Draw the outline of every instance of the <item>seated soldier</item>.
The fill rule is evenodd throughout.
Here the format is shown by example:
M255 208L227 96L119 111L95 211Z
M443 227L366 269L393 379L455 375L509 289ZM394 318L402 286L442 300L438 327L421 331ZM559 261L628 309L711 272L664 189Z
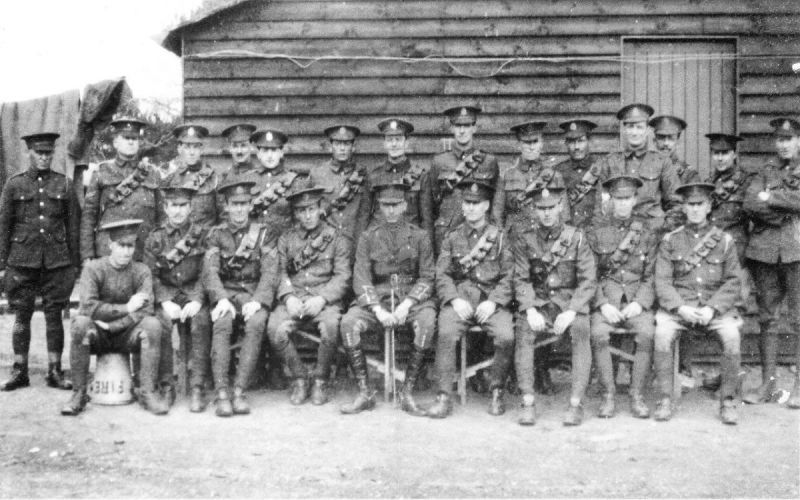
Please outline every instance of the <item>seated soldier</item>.
M250 213L253 207L251 191L256 183L229 175L219 189L226 201L227 220L211 229L206 238L206 255L204 263L205 285L210 303L214 306L211 312L212 328L212 369L216 394L216 415L222 417L250 413L250 407L245 395L249 380L258 362L262 340L274 294L274 281L277 264L277 253L274 247L265 246L266 229L260 224L250 220ZM244 331L231 401L229 377L231 340L236 315L243 317Z
M564 183L559 182L530 192L533 198L535 223L519 231L515 239L514 254L514 288L519 307L519 315L515 324L516 346L515 359L520 388L523 394L522 414L519 420L520 425L533 425L535 421L534 392L534 347L537 333L548 332L560 336L569 330L572 350L572 388L568 410L563 423L569 426L579 425L583 418L582 402L590 378L591 360L589 306L596 289L596 273L594 257L581 229L562 223Z
M636 350L630 384L631 412L637 418L649 418L650 411L644 401L643 392L645 381L650 370L654 330L654 300L653 275L658 239L653 228L648 225L646 219L632 214L636 201L637 189L642 186L641 180L636 177L622 175L608 179L602 186L610 195L609 215L595 221L595 226L588 231L587 238L596 258L598 273L598 284L591 317L591 335L595 364L605 391L605 397L599 411L599 418L611 418L615 411L615 381L609 344L612 331L619 326L635 334Z
M494 340L494 356L491 375L491 400L488 413L501 416L505 411L503 388L514 355L513 317L508 308L512 295L513 273L513 258L506 232L487 221L494 189L490 181L470 180L456 185L461 190L462 210L465 221L445 235L438 258L436 278L437 294L443 305L439 317L439 329L436 356L436 368L439 387L437 401L427 412L431 418L444 418L452 412L451 390L455 375L456 343L474 325L480 325Z
M170 407L155 388L161 354L164 349L171 349L158 320L153 314L152 276L146 264L132 261L136 246L137 233L142 221L137 219L117 221L103 225L99 230L106 231L110 252L108 256L88 261L84 266L80 280L80 313L72 320L70 358L74 386L72 398L61 410L62 415L77 415L83 411L88 400L87 383L91 353L100 354L111 352L139 352L141 357L139 402L145 409L157 415L165 415Z
M150 269L153 276L153 290L158 317L161 322L164 336L171 336L172 324L183 323L189 327L191 348L190 361L192 368L190 384L191 388L190 412L202 412L206 405L203 387L206 378L210 355L211 326L208 308L205 304L203 283L201 277L205 247L203 241L206 231L205 226L191 220L192 199L197 190L189 187L166 187L161 190L166 217L166 221L150 233L145 243L144 262ZM162 366L159 373L163 393L167 394L170 404L174 401L172 350L171 346L162 355Z
M324 188L304 185L287 197L292 206L296 226L282 234L278 241L278 271L280 278L276 295L281 304L276 307L268 322L267 332L274 350L287 366L294 380L290 401L294 405L302 404L308 397L308 372L300 359L290 335L301 325L313 326L319 331L320 339L311 398L314 405L322 405L328 401L327 386L331 365L337 349L343 297L347 291L351 274L349 238L321 220Z
M357 246L353 276L353 289L357 298L357 304L351 307L341 321L341 330L344 344L359 386L359 393L352 403L341 408L342 413L351 414L375 408L375 396L369 385L365 358L361 344L361 334L384 328L384 331L410 323L414 336L413 347L400 397L402 410L416 416L424 416L426 412L417 405L412 396L412 390L425 361L425 356L433 340L436 311L432 296L435 270L429 233L404 219L408 185L392 181L372 187L383 218L362 233Z
M672 358L673 341L686 330L718 334L724 347L721 361L720 418L726 424L736 424L738 419L736 411L740 364L740 328L742 321L734 305L740 296L740 267L735 243L730 235L709 223L707 218L712 208L712 196L715 186L709 183L693 183L680 186L676 192L684 198L682 204L687 220L687 224L665 235L659 248L655 268L655 289L659 307L656 317L654 365L660 398L654 415L656 420L670 420L672 413L671 402L673 373Z

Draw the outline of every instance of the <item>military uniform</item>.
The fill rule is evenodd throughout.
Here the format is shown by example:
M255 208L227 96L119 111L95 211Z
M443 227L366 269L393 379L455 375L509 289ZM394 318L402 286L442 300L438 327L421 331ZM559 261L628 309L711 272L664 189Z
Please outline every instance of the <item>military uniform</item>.
M238 366L234 383L234 394L233 409L229 409L229 376L231 337L233 333L234 316L226 313L212 322L212 368L218 403L217 412L218 416L228 416L232 413L250 413L243 394L260 357L260 349L269 314L274 298L277 267L277 249L266 240L268 231L263 225L252 221L240 228L228 220L212 228L207 235L204 265L205 287L212 307L225 298L236 308L236 316L242 314L242 307L249 302L258 302L262 307L244 322L244 337L241 343ZM219 190L230 200L234 197L251 200L252 181L242 181L229 177Z
M516 350L516 369L521 391L531 402L534 392L534 345L537 333L532 331L524 313L534 307L545 319L549 330L560 313L570 310L577 314L568 329L572 346L572 388L571 401L582 401L588 384L591 365L591 351L589 321L590 303L596 292L597 281L594 257L582 230L569 225L558 222L550 228L530 223L524 230L520 229L514 246L514 290L520 313L515 324ZM535 203L540 202L550 206L563 202L560 195L564 191L559 185L549 189L538 189L532 193ZM567 424L576 425L582 418L582 407L571 402Z
M735 401L738 390L738 375L740 367L740 327L742 322L734 305L740 294L740 268L733 239L727 233L708 223L700 225L689 223L665 235L658 250L655 271L655 288L659 306L656 319L654 364L660 400L655 415L658 420L670 419L673 371L672 362L673 341L684 331L691 330L719 334L723 347L721 364L722 386L720 390L722 419L727 423L735 423ZM710 184L689 184L681 187L677 193L685 197L687 203L709 200L714 187ZM714 316L706 326L689 324L679 313L680 306L712 309Z
M330 368L337 349L342 308L342 301L348 289L351 275L350 262L352 253L350 240L332 227L321 221L315 229L308 231L298 223L278 239L278 270L280 278L277 291L277 298L279 302L269 320L267 331L274 350L286 364L295 380L291 402L300 405L308 396L308 373L300 358L289 335L300 326L309 325L316 329L320 336L320 343L317 353L317 364L313 373L314 383L314 404L324 404L327 400L327 382L330 376ZM304 301L313 297L320 297L326 301L320 313L312 317L295 318L291 316L285 304L291 296ZM308 188L299 190L289 197L294 208L320 203L323 188Z
M154 315L153 282L149 268L143 263L132 261L123 266L117 266L108 256L88 262L84 265L80 281L80 312L72 320L70 362L74 384L73 397L61 411L65 415L76 415L82 411L88 399L86 393L91 354L101 354L110 352L139 353L141 358L139 402L151 412L159 415L168 413L169 406L156 390L157 375L163 349L171 349L169 336L164 333L160 323ZM122 220L102 226L101 230L108 233L108 239L133 245L140 220ZM129 312L127 305L130 299L137 294L147 296L143 306L134 312ZM105 322L102 327L97 321Z
M495 187L499 176L499 169L496 157L471 145L464 149L456 142L452 149L434 155L431 166L431 177L433 181L434 203L436 210L436 217L434 225L434 251L438 253L445 235L463 222L460 191L455 188L458 183L467 180L479 180ZM481 108L470 106L460 106L444 111L452 125L474 125Z
M798 241L798 228L800 224L800 159L796 156L788 160L777 158L767 163L751 180L746 189L743 207L754 224L746 251L755 284L760 313L762 373L763 383L757 394L748 394L744 401L753 402L769 400L775 388L775 373L777 350L777 331L781 303L786 299L790 323L794 331L800 331L800 245ZM800 136L800 123L792 119L781 118L771 121L776 136L793 137ZM789 405L793 408L800 408L800 375L797 376ZM800 367L800 342L798 342L797 360Z
M188 320L191 340L190 360L192 368L190 383L192 390L192 402L189 408L195 412L202 411L205 405L202 393L210 358L211 323L203 285L202 272L205 249L203 240L207 229L201 224L188 220L182 226L175 226L168 221L152 231L145 242L144 262L149 268L153 276L153 291L157 308L156 315L161 323L164 336L169 338L173 323L178 321L167 315L161 306L165 302L173 302L182 308L191 301L202 304L200 310ZM171 385L173 369L172 360L172 348L169 344L162 353L159 372L160 382L166 393ZM179 188L175 194L165 194L166 198L184 196L189 202L192 195L179 193L188 188Z
M33 314L36 296L41 294L46 326L47 348L49 359L47 382L49 386L69 389L69 381L63 380L60 360L64 345L64 333L61 315L69 300L75 280L75 268L80 265L77 238L80 210L71 181L63 175L49 169L41 170L32 164L28 169L11 177L4 186L0 198L0 270L5 270L5 288L10 308L15 312L15 323L11 334L15 360L11 378L0 386L1 390L11 390L29 385L27 362L31 337L30 321ZM45 133L24 137L30 150L38 152L52 152L58 135Z
M513 329L513 316L509 309L513 293L513 256L508 235L497 226L485 223L477 229L465 221L446 235L437 261L436 272L437 295L443 305L438 318L438 336L436 354L436 367L440 400L444 395L448 400L456 372L456 343L473 325L480 325L494 341L494 356L491 371L491 388L494 402L490 405L490 413L498 415L504 413L503 392L506 377L513 363L514 344ZM464 320L456 312L451 302L458 298L466 300L474 311L483 301L493 301L496 306L495 312L481 324L476 319ZM491 184L477 181L463 181L461 185L464 199L478 202L491 199L493 192Z
M393 296L395 307L407 300L413 302L405 324L411 324L414 337L412 358L410 362L401 396L403 409L416 414L421 413L410 396L414 384L433 340L436 309L433 294L435 270L429 234L412 223L402 220L395 223L377 223L363 232L358 242L353 273L353 291L358 299L341 320L341 333L346 350L359 384L359 396L353 404L342 408L343 413L355 413L374 406L374 395L369 387L364 355L361 346L361 335L370 331L383 331L383 327L372 309L378 306L393 314L391 300ZM390 182L375 187L374 200L389 203L398 203L407 198L408 184Z
M362 220L359 226L366 229L382 223L382 218L375 196L374 187L390 183L401 182L408 184L410 189L405 193L405 199L408 205L405 214L405 220L423 229L433 242L433 221L434 217L433 190L431 172L429 166L413 162L404 156L395 163L388 158L367 170L367 210L361 213ZM412 124L396 119L390 119L379 123L379 129L386 135L395 134L408 136L413 130Z
M226 139L229 148L234 148L237 144L242 145L247 145L247 153L238 158L234 157L234 153L228 150L232 157L231 165L224 171L220 177L220 184L224 183L229 176L233 176L236 178L242 178L242 176L254 168L253 162L251 158L250 148L250 136L256 131L257 127L251 124L242 123L230 126L223 130L220 135Z
M158 189L161 182L160 176L149 163L135 159L127 160L118 158L100 163L91 180L85 196L80 228L80 251L82 260L108 255L108 239L106 233L96 231L102 225L124 219L139 219L143 221L139 229L135 259L141 260L143 253L143 245L147 235L159 222L161 213ZM139 133L145 124L136 120L119 120L111 123L117 133Z
M567 193L567 199L570 208L568 220L570 224L580 228L590 227L595 212L600 201L598 194L597 181L597 168L592 168L598 160L596 156L587 151L586 156L578 160L571 157L555 165L554 170L562 175L565 184L568 188ZM588 141L591 131L597 127L596 123L586 120L569 120L558 125L565 131L565 139L566 143L584 138Z
M601 182L613 177L621 175L628 175L638 177L643 183L643 187L638 191L637 202L634 212L638 215L654 219L655 225L659 226L663 223L665 212L677 204L679 199L675 194L675 190L680 184L680 180L670 158L663 153L647 150L646 144L638 149L627 148L623 151L610 153L600 159L597 164L599 177ZM650 106L639 104L632 104L622 108L617 114L617 118L623 123L635 121L646 121L653 112Z
M606 393L600 416L607 418L613 416L615 387L614 375L609 347L612 332L620 326L635 334L636 350L630 388L632 414L637 417L647 418L650 412L643 400L644 385L650 369L654 330L654 310L655 295L653 279L656 252L659 241L653 228L648 226L647 219L635 216L624 219L615 217L613 213L597 221L587 234L589 245L594 253L598 274L598 284L592 307L591 324L591 336L595 362ZM633 196L641 183L637 178L623 176L610 179L605 186L614 196L626 197ZM621 312L634 301L643 309L638 315L625 319L619 323L610 323L602 313L603 306L607 304Z

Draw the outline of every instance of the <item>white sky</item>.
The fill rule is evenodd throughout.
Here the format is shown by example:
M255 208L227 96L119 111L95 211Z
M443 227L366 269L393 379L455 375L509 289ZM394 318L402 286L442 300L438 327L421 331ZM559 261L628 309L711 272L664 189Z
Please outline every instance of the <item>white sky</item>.
M196 8L203 0L1 0L0 5L0 102L10 102L35 98L83 88L85 84L109 78L125 76L136 98L172 99L181 97L181 66L179 58L158 45L154 39L155 35L175 25L178 19Z

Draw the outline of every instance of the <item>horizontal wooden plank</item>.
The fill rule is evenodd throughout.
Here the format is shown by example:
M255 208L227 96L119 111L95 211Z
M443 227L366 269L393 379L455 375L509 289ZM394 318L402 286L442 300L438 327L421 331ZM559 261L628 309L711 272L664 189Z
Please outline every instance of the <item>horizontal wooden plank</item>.
M284 39L301 38L305 39L344 38L348 39L385 38L514 37L536 37L570 35L714 35L737 34L741 33L770 35L795 34L800 17L789 15L707 16L696 12L692 15L655 15L599 17L589 16L541 17L535 14L528 19L512 18L452 19L454 18L372 20L362 22L344 23L339 20L305 21L290 21L254 20L211 23L206 27L186 33L185 40Z
M744 140L739 144L739 151L745 153L773 154L775 151L775 145L774 138L770 132L757 134L747 133L740 133Z
M796 57L800 52L800 36L795 35L771 36L740 36L738 46L739 54L743 56L768 56L772 57L780 55Z
M611 36L587 36L583 37L555 37L539 38L523 37L416 39L410 38L400 42L393 39L364 39L354 40L326 39L252 40L187 41L184 47L186 57L207 54L217 54L221 51L240 51L253 54L284 54L309 57L334 56L368 56L421 58L430 56L461 57L557 56L576 55L585 56L618 55L620 47L619 38Z
M767 0L756 2L748 2L724 0L703 0L702 5L694 1L678 0L647 1L637 0L563 2L547 0L502 0L488 1L460 0L443 2L419 0L398 2L355 1L281 2L256 2L245 7L231 10L227 18L244 21L252 20L319 19L342 20L371 19L406 19L459 18L464 19L544 17L559 16L594 16L598 17L636 15L689 15L701 12L705 15L721 15L762 13L769 14L800 14L800 6L795 2L784 0Z
M499 70L501 76L577 76L581 75L602 76L614 76L620 74L620 63L616 61L586 61L570 63L553 62L549 63L526 61L517 61L503 65L503 62L458 62L452 65L444 61L422 60L411 63L399 61L373 60L321 60L304 67L283 58L275 59L253 58L223 58L204 59L190 58L184 60L184 79L211 78L261 78L265 79L304 78L414 77L439 77L456 76L489 77Z
M385 115L349 115L343 122L343 117L338 115L314 115L310 116L276 115L266 116L254 114L225 117L197 115L186 116L191 122L204 125L213 131L223 130L232 125L243 122L264 124L280 130L303 134L318 134L328 127L345 122L358 127L365 133L377 130L377 123L384 119ZM414 115L404 114L404 118L413 124L416 130L434 133L449 134L449 119L440 114L419 114ZM479 135L486 131L508 131L509 127L520 122L519 116L500 114L482 114L478 120ZM597 133L616 133L618 125L616 118L610 114L595 115L583 114L582 117L596 122L599 126ZM548 123L548 130L559 131L558 123L574 118L575 114L536 114L534 118ZM429 110L433 113L437 110Z
M184 95L188 97L289 96L347 96L458 95L463 96L506 95L588 94L618 94L621 82L619 77L593 77L585 76L563 77L503 77L475 79L461 77L445 78L370 78L329 79L289 78L271 80L255 79L244 79L209 80L201 79L184 81Z
M771 133L773 129L769 124L770 120L774 119L778 115L774 113L757 114L753 113L748 113L739 115L739 134L767 134ZM789 114L794 115L794 113Z
M780 94L784 95L793 94L800 94L800 76L791 73L784 75L770 75L748 76L740 77L740 82L738 86L740 95L753 94L769 94L767 95Z
M796 114L798 109L800 109L800 95L785 95L749 96L745 95L740 97L739 111L740 115L754 113L782 115L789 114Z
M196 115L211 116L229 116L254 115L256 110L265 117L269 115L337 115L345 119L349 115L372 114L382 114L386 116L428 110L432 113L464 104L464 98L431 95L414 97L373 97L357 99L346 98L308 97L281 97L267 98L251 97L229 98L194 98L188 97L184 99L184 115L188 117ZM520 115L520 122L537 113L547 114L562 113L615 113L620 107L620 95L586 96L562 96L503 97L493 96L483 96L471 100L482 107L485 113L506 113Z
M771 75L793 75L792 64L799 61L800 57L796 56L790 56L788 57L775 57L765 58L743 59L738 62L740 76Z

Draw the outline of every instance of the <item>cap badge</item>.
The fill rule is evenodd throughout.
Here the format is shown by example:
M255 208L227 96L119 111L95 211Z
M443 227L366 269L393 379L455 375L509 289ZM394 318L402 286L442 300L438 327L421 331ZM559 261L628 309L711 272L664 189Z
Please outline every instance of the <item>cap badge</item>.
M790 122L787 120L783 122L782 128L786 130L789 130L791 127Z
M573 131L577 130L577 126L575 122L572 122L569 127L571 131Z
M189 127L187 131L187 135L190 137L194 137L196 134L195 130L193 127Z
M395 130L399 127L398 126L397 122L393 120L393 121L390 122L390 128L394 130Z
M339 130L339 133L343 135L347 133L347 131L346 127L342 126Z
M478 185L474 183L473 183L470 188L470 191L473 193L477 193L478 191Z
M544 188L541 193L542 198L549 198L550 196L550 191L546 188Z
M271 132L267 132L265 136L266 141L272 141L273 139L273 134Z
M467 116L468 114L468 112L466 108L464 107L462 107L460 113L463 116Z

